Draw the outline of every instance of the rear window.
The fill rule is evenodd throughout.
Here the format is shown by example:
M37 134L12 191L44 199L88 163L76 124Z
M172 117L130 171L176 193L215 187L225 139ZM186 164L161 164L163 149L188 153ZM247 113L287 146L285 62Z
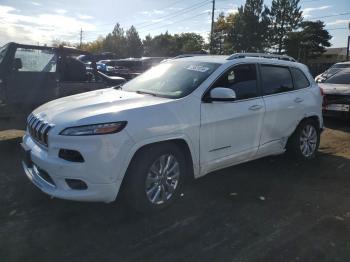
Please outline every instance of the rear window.
M293 90L293 84L291 75L289 69L286 67L277 66L271 65L261 65L262 82L264 95L279 94L277 93L287 92Z
M296 68L291 68L291 70L293 77L294 81L294 85L295 89L302 89L308 87L310 84L309 80L307 78L303 72L300 69Z
M338 84L350 84L350 71L346 70L348 71L341 71L327 79L326 81L325 79L325 83Z
M347 64L336 64L331 67L332 68L350 68L350 63L345 63Z

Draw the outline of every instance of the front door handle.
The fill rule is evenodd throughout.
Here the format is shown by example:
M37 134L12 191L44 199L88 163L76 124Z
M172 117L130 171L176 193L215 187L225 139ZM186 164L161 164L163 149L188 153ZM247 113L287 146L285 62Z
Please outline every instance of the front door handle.
M253 110L254 111L259 110L264 106L260 105L254 105L250 107L249 106L249 110Z
M298 97L294 99L294 102L299 103L303 102L305 100L299 97Z

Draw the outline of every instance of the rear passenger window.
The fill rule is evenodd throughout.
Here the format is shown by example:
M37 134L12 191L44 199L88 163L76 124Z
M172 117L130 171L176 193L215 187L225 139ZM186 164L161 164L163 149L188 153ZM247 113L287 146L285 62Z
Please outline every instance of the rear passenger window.
M267 65L261 65L262 82L264 94L265 95L269 95L274 94L291 91L293 90L293 84L291 75L289 69L286 67Z
M222 76L216 81L213 87L225 87L230 88L235 91L238 100L253 98L258 96L257 84L257 80L256 65L254 64L245 64L241 65L237 65L230 69Z
M295 89L302 89L308 87L310 84L309 80L307 78L303 72L299 69L295 68L291 68L291 71L293 76Z

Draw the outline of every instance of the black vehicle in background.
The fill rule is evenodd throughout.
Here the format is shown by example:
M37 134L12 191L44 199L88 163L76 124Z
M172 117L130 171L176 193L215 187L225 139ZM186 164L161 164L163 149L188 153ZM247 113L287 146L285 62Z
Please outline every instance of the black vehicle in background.
M98 70L106 74L114 76L119 76L129 80L137 76L152 67L158 64L167 57L143 57L141 58L136 58L116 59L102 60L97 62L97 66Z
M350 120L350 68L344 69L336 73L332 76L328 78L322 83L318 85L323 89L324 95L324 115L334 117L341 117Z
M89 55L89 53L74 48L62 47L53 47L29 45L25 45L14 43L9 43L0 48L0 120L26 115L40 105L54 99L83 92L119 85L125 82L125 79L120 77L111 77L97 71L96 65L88 72L84 63L75 58L80 55Z

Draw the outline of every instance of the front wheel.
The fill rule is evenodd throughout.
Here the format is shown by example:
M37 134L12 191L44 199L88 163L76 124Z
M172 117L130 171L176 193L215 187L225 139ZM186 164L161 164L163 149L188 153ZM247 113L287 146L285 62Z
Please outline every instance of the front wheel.
M317 122L313 120L303 120L299 125L290 139L288 143L288 151L290 152L298 158L304 160L310 159L314 157L319 147L320 139L320 130L319 126Z
M169 143L154 145L144 149L136 155L131 164L127 173L125 189L125 194L126 200L134 210L144 212L149 212L159 210L169 206L172 202L178 198L184 181L186 169L186 163L182 152L175 144Z

